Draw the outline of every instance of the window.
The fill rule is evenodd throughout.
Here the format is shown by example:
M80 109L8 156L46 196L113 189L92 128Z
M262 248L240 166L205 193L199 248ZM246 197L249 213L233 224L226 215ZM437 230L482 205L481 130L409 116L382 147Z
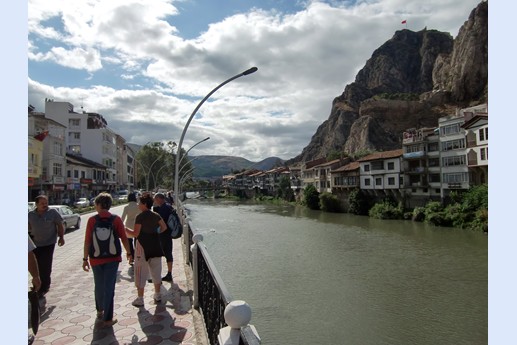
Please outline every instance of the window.
M62 164L58 163L53 163L53 175L56 176L62 176Z
M393 177L389 177L388 180L388 185L392 185L391 186L395 185L395 178Z
M76 127L80 126L80 119L69 119L69 127Z
M438 142L432 142L434 143L429 143L428 146L428 152L434 152L439 150L439 147Z
M70 145L69 148L69 152L71 152L73 154L80 154L81 152L81 147L78 145Z
M488 140L488 128L489 127L485 128L485 139Z
M375 161L371 163L371 169L374 170L384 170L384 162L382 161Z
M460 123L454 123L456 124L452 124L440 127L440 135L444 136L456 134L460 132Z
M455 183L468 182L468 173L464 172L465 173L444 173L443 176L443 182L446 183Z
M486 150L485 148L481 148L480 153L480 158L481 160L485 160L487 159Z
M369 164L365 164L364 166L364 170L365 172L369 172L370 170L370 165Z
M440 165L440 163L439 158L429 158L428 162L428 166L431 167L439 167Z
M62 144L59 142L54 142L53 149L55 155L62 156Z
M482 127L479 131L479 141L484 141L485 139L484 133L484 129Z
M439 183L440 181L440 174L429 174L429 182L432 183Z
M443 142L442 143L442 151L447 151L457 149L465 148L465 139L456 139L458 140L454 140Z
M444 167L449 166L465 165L466 157L465 155L461 155L459 156L443 157L442 160L442 164Z
M392 170L396 169L394 167L394 162L388 162L387 167L388 170Z
M370 178L366 178L364 182L365 182L365 186L370 186L371 180L370 182Z
M69 138L74 139L80 139L80 132L69 132Z
M406 147L406 153L409 153L418 152L422 151L421 147L419 146L421 145L410 145Z
M377 186L381 186L382 184L382 178L376 178L375 181L375 183Z
M74 178L78 178L79 176L79 171L78 170L74 170L73 172L74 174Z

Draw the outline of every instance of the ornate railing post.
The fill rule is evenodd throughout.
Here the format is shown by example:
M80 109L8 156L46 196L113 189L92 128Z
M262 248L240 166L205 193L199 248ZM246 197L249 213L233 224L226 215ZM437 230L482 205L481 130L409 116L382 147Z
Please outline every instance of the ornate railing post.
M242 331L246 328L244 343L249 344L260 344L260 339L254 326L248 324L251 319L251 308L245 301L239 300L234 300L227 305L224 311L225 322L229 325L220 329L218 337L218 345L238 345L243 344L241 336ZM253 338L248 340L247 337Z
M198 242L202 242L203 238L202 234L196 233L198 234L194 234L192 238L194 242L191 247L192 255L192 268L195 273L193 276L193 304L194 308L199 309L199 278L197 273L198 271Z

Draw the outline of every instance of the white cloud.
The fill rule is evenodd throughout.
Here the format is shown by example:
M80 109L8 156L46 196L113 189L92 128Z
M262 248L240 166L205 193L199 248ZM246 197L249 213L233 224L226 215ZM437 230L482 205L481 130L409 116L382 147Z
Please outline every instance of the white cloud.
M408 28L417 31L424 28L448 31L455 35L478 1L434 0L430 2L391 0L353 3L341 1L309 1L303 10L290 14L255 8L246 13L232 15L217 23L210 24L207 31L192 40L183 39L174 25L176 18L181 15L173 3L163 0L136 0L55 2L29 0L29 60L45 61L92 73L91 85L84 88L49 86L29 78L29 103L37 106L49 97L79 105L83 102L89 111L101 112L126 140L138 140L142 143L152 140L179 138L182 128L199 101L213 88L226 79L253 66L258 66L258 72L231 82L216 92L199 110L199 117L192 121L184 145L191 144L207 136L211 136L210 144L200 145L193 154L231 154L258 161L274 154L287 159L297 156L307 144L319 125L329 117L332 100L341 94L376 48L392 37L395 31L406 27L400 24L403 19L408 20ZM100 78L100 72L108 68L115 83ZM149 132L142 133L146 123L150 125ZM58 20L61 26L49 24Z

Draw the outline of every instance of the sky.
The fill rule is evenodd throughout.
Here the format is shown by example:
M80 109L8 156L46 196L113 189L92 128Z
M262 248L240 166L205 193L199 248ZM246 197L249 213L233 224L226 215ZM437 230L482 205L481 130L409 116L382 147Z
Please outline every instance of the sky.
M242 157L257 162L269 157L292 158L300 154L320 125L329 117L333 99L341 94L377 48L392 37L397 30L407 29L419 31L425 28L448 32L454 37L480 0L381 0L377 1L219 0L152 0L68 1L28 0L28 103L44 113L45 98L72 103L75 110L103 114L111 129L131 143L144 144L150 141L179 141L187 121L203 98L213 89L226 80L252 67L258 67L258 72L233 80L216 91L201 106L188 126L182 146L185 150L207 137L211 139L192 149L190 155L226 155Z

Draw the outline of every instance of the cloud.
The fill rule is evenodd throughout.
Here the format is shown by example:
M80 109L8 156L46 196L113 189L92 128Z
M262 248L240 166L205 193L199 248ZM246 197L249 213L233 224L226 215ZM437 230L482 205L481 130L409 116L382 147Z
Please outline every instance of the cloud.
M29 103L44 111L44 97L71 102L77 107L83 104L86 110L103 114L112 128L129 141L142 144L150 140L178 140L187 119L203 97L221 82L253 66L260 68L257 72L230 82L211 96L203 105L190 125L184 146L191 145L207 136L211 137L210 141L196 148L195 154L231 154L258 161L273 155L288 159L298 155L307 144L319 125L329 117L332 102L355 77L376 48L392 37L396 30L404 29L400 20L407 19L409 29L417 31L426 27L456 34L478 1L435 0L431 2L390 0L368 2L320 1L296 2L297 8L286 12L279 8L260 8L262 1L245 11L230 13L221 20L207 25L208 29L191 39L183 39L175 24L181 13L175 2L160 0L44 2L39 0L29 0ZM31 78L31 69L44 68L42 62L86 72L82 80L67 83L64 78L54 81L51 76L37 80Z

